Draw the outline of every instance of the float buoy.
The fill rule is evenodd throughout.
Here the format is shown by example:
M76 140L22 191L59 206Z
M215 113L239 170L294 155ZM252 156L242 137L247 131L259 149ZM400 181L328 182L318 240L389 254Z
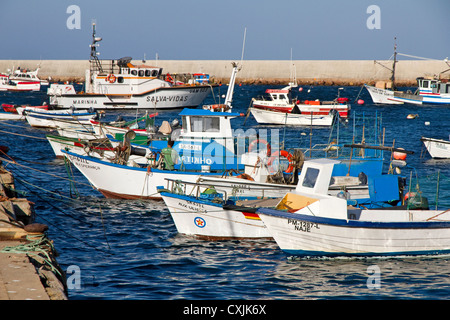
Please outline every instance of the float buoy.
M393 153L393 158L396 160L404 160L402 161L406 160L407 154L402 152L396 151L394 152ZM405 150L402 148L397 148L400 149Z
M360 99L358 101L357 99L357 103L360 105L363 105L364 104L364 100Z

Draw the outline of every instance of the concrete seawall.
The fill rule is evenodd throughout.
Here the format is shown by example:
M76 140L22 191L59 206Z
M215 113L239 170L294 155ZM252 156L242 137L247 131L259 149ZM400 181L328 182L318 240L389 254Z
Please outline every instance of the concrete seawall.
M295 66L297 79L300 84L307 84L314 83L318 85L359 85L363 83L373 84L376 80L387 80L390 76L390 71L372 60L296 60L292 61L286 60L244 60L243 67L237 76L237 82L255 84L285 84L289 81L291 66ZM89 68L89 62L85 60L0 60L0 72L6 73L8 69L24 68L35 69L40 64L39 74L41 78L51 77L53 81L84 81L85 70ZM164 73L191 73L200 72L209 73L215 82L227 83L232 69L231 60L146 60L145 65L158 66L163 68ZM416 85L416 77L437 75L448 68L444 61L402 60L396 64L396 79L399 85ZM392 61L378 61L388 68L392 68ZM134 64L142 64L141 60L134 60Z

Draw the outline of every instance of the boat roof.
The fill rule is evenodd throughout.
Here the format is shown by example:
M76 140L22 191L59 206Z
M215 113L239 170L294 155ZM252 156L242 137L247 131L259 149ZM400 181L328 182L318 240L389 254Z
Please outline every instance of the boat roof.
M233 117L237 117L241 115L240 113L224 112L214 112L210 110L204 109L192 109L186 108L181 111L179 115L182 116L206 116Z
M266 93L289 93L289 90L283 89L268 89L267 88Z

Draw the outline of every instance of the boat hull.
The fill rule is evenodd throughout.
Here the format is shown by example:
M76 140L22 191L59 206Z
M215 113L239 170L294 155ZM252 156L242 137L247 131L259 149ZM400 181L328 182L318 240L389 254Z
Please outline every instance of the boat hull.
M297 104L297 105L301 112L301 114L308 115L318 115L327 116L332 109L338 112L341 118L348 118L350 109L350 105L330 104L313 105L307 104ZM265 101L254 101L253 106L254 108L271 110L289 113L293 110L294 104L285 105L285 104L282 105L270 104Z
M171 171L167 170L149 169L116 164L91 157L79 155L72 152L61 151L71 162L86 178L93 186L107 198L130 199L150 199L161 200L162 198L157 189L158 186L165 186L167 183L166 178L174 180L182 178L186 182L194 182L199 178L199 173L193 172Z
M450 252L450 221L441 221L421 221L381 222L337 219L311 216L305 214L291 213L268 209L259 209L258 214L281 249L289 254L303 256L344 256L348 255L353 256L413 255L432 254L442 254ZM438 215L443 212L431 211L429 216ZM405 216L410 212L403 212ZM442 215L439 220L445 219Z
M314 115L296 114L281 112L273 111L264 109L250 108L250 111L254 117L256 121L260 124L288 125L303 126L331 126L335 117L331 115Z
M421 140L424 144L431 157L434 158L449 159L450 157L450 141L443 140L439 139L428 138L422 137Z
M395 100L394 96L394 92L393 90L377 88L372 86L366 85L365 86L369 93L371 97L373 102L377 104L402 104L405 102Z
M209 240L242 239L253 239L258 238L273 239L257 214L235 210L225 210L222 205L196 199L192 197L182 195L178 195L162 192L164 202L168 207L178 232L181 234L190 235Z
M98 94L94 93L74 94L50 95L50 104L60 108L69 108L73 106L76 108L92 108L100 110L107 109L114 109L118 110L127 109L148 109L152 110L184 108L185 107L196 107L200 105L211 91L211 86L207 85L201 85L199 86L185 86L167 87L150 90L139 94Z

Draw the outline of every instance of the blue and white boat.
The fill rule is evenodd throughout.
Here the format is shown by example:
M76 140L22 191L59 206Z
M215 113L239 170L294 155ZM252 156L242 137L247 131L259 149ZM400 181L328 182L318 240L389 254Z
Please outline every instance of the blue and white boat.
M128 163L126 157L121 157L126 160L120 164L74 153L64 150L60 150L88 180L100 192L107 197L114 198L134 199L138 198L151 199L162 199L156 188L165 184L165 178L182 179L191 182L196 181L200 176L221 175L228 170L239 170L243 168L235 154L234 139L231 124L231 119L245 115L231 112L231 106L235 77L238 70L238 64L234 65L226 98L224 104L205 106L200 110L184 109L180 114L182 118L182 129L164 138L152 140L146 148L152 151L152 155L147 154L148 161L145 165L133 163ZM167 147L169 138L175 142L173 149L178 152L179 159L173 170L164 169L162 158L159 154L162 150Z
M258 208L267 207L275 208L285 195L295 191L296 185L288 184L266 183L234 177L201 176L196 182L169 179L165 188L160 189L162 198L167 206L179 233L206 239L272 238L270 234L256 212ZM382 174L382 157L372 158L368 157L336 161L328 181L327 190L328 195L344 197L348 202L357 207L374 208L393 207L402 202L402 194L405 187L403 180L397 174ZM290 200L284 203L289 205Z
M412 201L403 206L378 209L368 209L352 206L345 197L332 196L327 193L334 166L339 162L328 159L317 159L305 162L299 181L295 191L287 193L275 209L264 208L258 209L257 213L280 248L288 254L303 256L361 256L406 255L441 254L450 252L450 210L431 210L417 209Z
M32 127L51 128L56 128L60 125L54 121L69 121L74 122L75 125L85 124L90 126L89 120L99 115L94 111L84 110L80 110L66 109L64 110L26 110L25 115L27 121Z

